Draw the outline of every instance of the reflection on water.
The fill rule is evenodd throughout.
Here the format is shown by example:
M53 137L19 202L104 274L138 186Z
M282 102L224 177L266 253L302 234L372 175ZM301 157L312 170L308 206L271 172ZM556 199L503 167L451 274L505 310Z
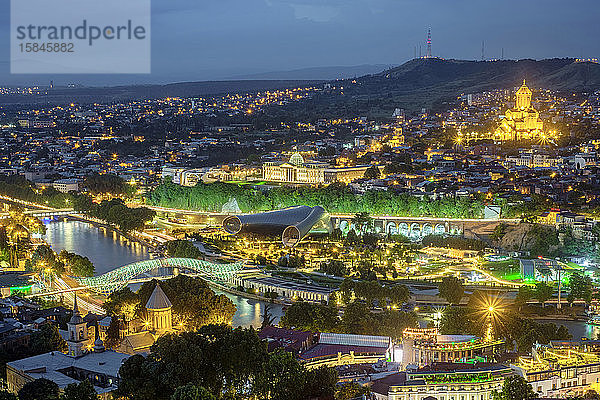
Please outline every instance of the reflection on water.
M107 272L117 267L138 261L148 259L149 255L146 247L137 242L133 242L113 231L105 228L95 226L84 222L67 220L58 222L44 221L46 225L46 234L44 238L57 253L63 249L72 252L88 257L94 265L97 275Z
M265 303L257 300L249 299L229 293L217 290L214 291L218 294L223 294L229 298L237 306L237 311L233 318L232 325L235 327L239 326L246 327L252 326L256 328L261 326ZM270 312L274 319L274 323L278 323L283 314L283 306L279 304L271 304L271 308Z
M551 322L558 326L563 325L568 329L570 334L573 336L573 340L580 340L581 338L594 339L594 340L598 338L600 334L600 327L586 324L584 321L574 321L552 320L536 320L536 322L540 322L544 323Z

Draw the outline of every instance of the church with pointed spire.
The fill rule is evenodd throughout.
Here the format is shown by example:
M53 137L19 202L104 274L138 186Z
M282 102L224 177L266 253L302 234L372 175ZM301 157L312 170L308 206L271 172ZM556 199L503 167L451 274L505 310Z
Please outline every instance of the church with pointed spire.
M68 349L68 355L72 357L81 357L84 353L84 347L89 338L88 337L88 333L87 324L82 317L79 311L77 303L77 297L75 294L74 299L74 306L72 315L67 325L68 339L66 340Z
M67 347L67 352L53 351L14 361L8 362L6 366L7 372L7 389L15 394L27 383L42 378L53 380L62 391L70 384L76 384L84 380L88 380L102 399L112 398L111 393L117 389L120 379L119 370L123 363L129 358L130 354L110 350L106 350L97 330L94 331L96 338L91 346L89 333L87 323L80 313L75 295L72 315L67 325L66 339Z
M539 113L531 104L532 96L532 92L527 86L524 80L522 85L516 93L516 97L515 106L507 110L500 124L496 130L494 135L494 139L501 142L510 141L533 140L540 138L543 134L543 122L540 118Z

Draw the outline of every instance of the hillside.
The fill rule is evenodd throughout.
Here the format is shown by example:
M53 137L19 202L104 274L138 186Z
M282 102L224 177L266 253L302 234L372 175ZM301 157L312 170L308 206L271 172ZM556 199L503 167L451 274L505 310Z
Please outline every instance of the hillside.
M453 101L461 93L474 93L487 90L513 88L526 79L530 87L566 91L587 91L600 89L600 65L593 63L577 63L572 59L522 60L484 61L447 60L435 58L411 60L400 66L377 74L364 76L354 80L347 80L335 82L344 87L344 96L332 95L324 95L314 99L326 111L333 115L341 110L353 110L360 115L382 116L389 115L397 107L413 111L423 108L442 109L445 103Z
M251 92L307 86L315 82L300 80L233 80L231 81L207 81L174 83L162 85L143 85L96 87L78 87L72 88L60 87L48 90L47 94L38 96L20 95L8 95L0 96L0 104L32 104L37 103L60 104L74 102L84 103L122 101L136 99L149 99L165 97L185 97L210 96L230 93Z

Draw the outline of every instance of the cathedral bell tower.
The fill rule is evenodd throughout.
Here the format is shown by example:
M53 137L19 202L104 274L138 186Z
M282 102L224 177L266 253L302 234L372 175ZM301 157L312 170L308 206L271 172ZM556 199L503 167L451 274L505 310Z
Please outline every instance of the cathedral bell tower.
M74 304L72 316L67 325L68 327L68 338L67 342L68 350L68 355L72 357L81 357L84 353L84 344L88 339L87 324L80 315L77 304L77 295L75 294Z
M523 84L516 93L516 109L527 109L531 106L532 92L526 85L525 80L523 80Z

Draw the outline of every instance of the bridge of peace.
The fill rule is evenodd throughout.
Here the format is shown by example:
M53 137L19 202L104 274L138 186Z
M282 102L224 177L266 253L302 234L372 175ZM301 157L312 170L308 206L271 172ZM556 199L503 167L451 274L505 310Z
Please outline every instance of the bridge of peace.
M187 258L162 258L140 261L120 267L101 275L92 277L73 277L80 285L103 295L108 295L123 288L129 284L142 282L157 278L168 278L182 273L190 275L200 276L207 280L219 282L228 281L234 276L243 271L247 272L256 271L245 268L245 261L240 261L233 263L216 263L203 260Z

